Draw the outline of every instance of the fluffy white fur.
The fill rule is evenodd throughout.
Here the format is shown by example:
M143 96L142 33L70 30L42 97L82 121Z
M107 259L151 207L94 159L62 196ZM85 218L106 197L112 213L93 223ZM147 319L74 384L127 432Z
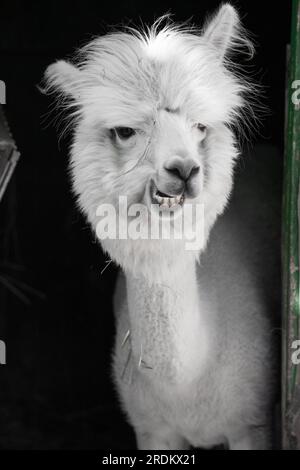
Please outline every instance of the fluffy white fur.
M236 9L227 3L207 22L201 34L192 28L156 24L146 32L131 30L109 34L93 41L80 52L76 66L63 61L56 62L46 70L47 91L58 90L73 118L75 127L71 155L73 186L79 205L95 230L97 222L96 211L100 203L117 204L118 197L126 195L130 203L143 202L149 205L149 182L152 178L159 187L170 187L172 178L164 169L164 164L175 156L192 159L201 169L195 183L197 190L188 202L205 204L205 240L197 252L186 252L184 240L103 240L102 246L124 271L118 282L115 301L117 328L114 359L114 377L123 406L135 430L139 449L172 449L185 448L190 445L208 447L221 443L229 443L231 449L267 448L268 444L268 325L264 318L264 308L253 278L237 256L238 236L230 224L224 222L206 248L210 231L218 216L223 212L232 188L232 173L238 154L235 136L232 130L247 103L245 96L249 87L233 70L228 58L231 52L245 45L251 53L251 45L241 27ZM137 134L125 141L111 138L111 129L123 126L135 129ZM206 134L196 128L197 122L207 127ZM122 344L128 330L131 336Z

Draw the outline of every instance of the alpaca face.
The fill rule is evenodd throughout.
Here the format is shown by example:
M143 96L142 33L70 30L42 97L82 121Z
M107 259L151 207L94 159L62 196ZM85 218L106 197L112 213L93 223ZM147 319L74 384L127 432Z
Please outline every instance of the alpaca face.
M128 197L135 203L145 202L150 210L151 203L159 205L161 217L169 208L182 207L187 201L191 201L200 195L203 184L203 169L205 165L205 151L204 142L207 132L206 127L202 124L195 122L187 115L178 109L174 110L168 107L162 107L156 110L155 115L149 117L148 122L141 122L140 127L132 127L120 126L107 129L106 146L111 148L111 156L120 170L117 175L110 175L120 183L120 179L125 179L127 165L131 165L128 177L128 187L123 186L119 195ZM132 180L135 172L138 176L141 171L144 179L136 181L136 190L132 188Z
M225 5L206 27L201 35L183 28L170 26L160 29L157 24L146 33L135 32L113 33L95 40L81 51L81 59L77 67L61 60L49 67L46 73L49 89L55 88L72 99L70 106L74 108L75 131L71 153L71 166L74 190L78 198L79 204L95 229L97 222L97 208L104 203L112 204L117 210L120 196L126 196L129 204L143 203L150 213L153 204L159 207L159 217L163 217L172 209L179 211L187 204L203 204L205 213L205 232L207 237L214 220L223 210L231 189L233 165L237 154L234 136L228 126L236 120L244 103L242 95L246 87L225 65L225 57L228 51L247 40L238 35L239 20L236 11L230 5ZM116 252L119 244L104 244L118 262L120 257ZM145 244L146 248L151 252L152 243Z

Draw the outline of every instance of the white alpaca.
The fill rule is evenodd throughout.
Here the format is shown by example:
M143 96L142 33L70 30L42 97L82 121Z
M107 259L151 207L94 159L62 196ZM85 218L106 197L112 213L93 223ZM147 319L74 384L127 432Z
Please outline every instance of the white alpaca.
M241 249L244 235L225 217L217 224L208 242L209 233L217 218L223 211L231 191L233 170L238 154L235 136L231 128L247 104L243 96L248 87L228 61L228 55L240 46L252 47L240 26L237 11L226 3L206 25L202 33L183 27L168 26L163 29L156 25L145 33L130 30L97 38L80 52L77 66L63 61L56 62L46 70L48 90L56 90L72 100L65 103L74 109L75 132L71 151L71 167L74 190L80 207L95 230L98 222L97 209L100 204L109 203L117 207L119 196L127 196L130 204L143 203L149 208L151 202L164 202L161 213L179 196L180 205L202 203L205 211L205 238L197 252L185 250L185 240L102 240L102 246L121 267L123 274L119 278L115 298L117 330L114 355L114 376L122 404L134 429L139 449L183 449L189 446L208 447L222 443L229 444L231 449L267 448L269 435L269 326L265 318L265 309L254 275L249 270Z

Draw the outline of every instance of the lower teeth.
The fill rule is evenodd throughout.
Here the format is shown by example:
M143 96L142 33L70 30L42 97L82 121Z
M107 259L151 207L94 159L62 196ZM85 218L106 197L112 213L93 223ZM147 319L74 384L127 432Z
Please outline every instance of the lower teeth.
M183 196L178 196L174 198L164 198L159 196L155 196L155 198L161 208L169 208L174 207L180 205L182 205L184 200Z

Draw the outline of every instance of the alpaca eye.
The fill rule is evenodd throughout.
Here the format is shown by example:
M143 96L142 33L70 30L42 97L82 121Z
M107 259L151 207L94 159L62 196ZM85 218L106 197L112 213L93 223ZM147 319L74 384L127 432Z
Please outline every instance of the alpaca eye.
M207 128L206 126L200 123L197 123L196 126L196 128L202 132L205 132Z
M136 131L133 129L129 127L117 127L113 129L114 133L122 140L126 140L135 135Z

